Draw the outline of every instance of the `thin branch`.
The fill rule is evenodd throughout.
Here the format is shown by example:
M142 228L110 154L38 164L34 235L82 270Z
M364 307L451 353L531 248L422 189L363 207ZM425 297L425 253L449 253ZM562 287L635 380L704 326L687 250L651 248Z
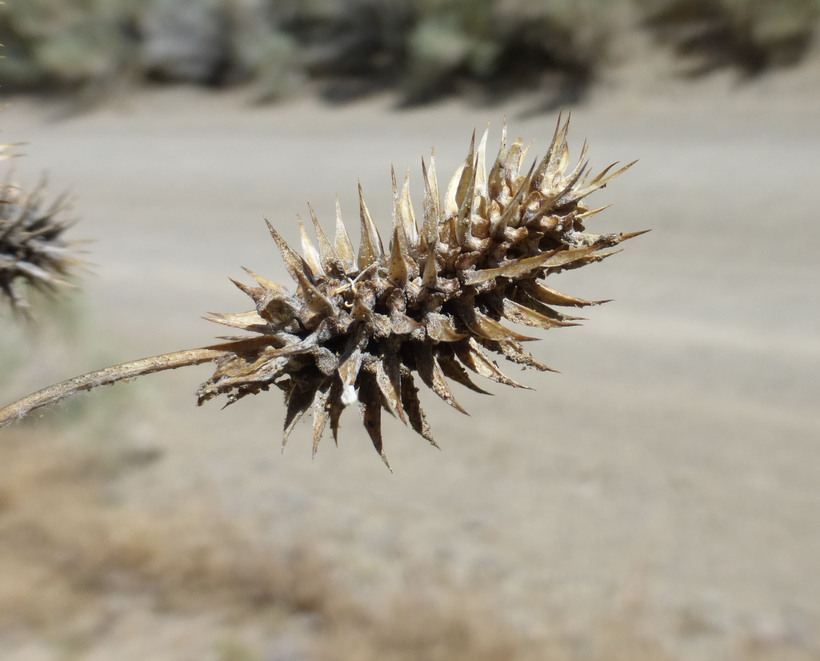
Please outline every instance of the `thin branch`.
M18 419L39 408L58 402L79 392L156 372L201 364L214 361L225 355L227 351L216 348L203 347L178 351L136 360L112 366L69 379L60 383L49 386L8 405L0 410L0 428Z

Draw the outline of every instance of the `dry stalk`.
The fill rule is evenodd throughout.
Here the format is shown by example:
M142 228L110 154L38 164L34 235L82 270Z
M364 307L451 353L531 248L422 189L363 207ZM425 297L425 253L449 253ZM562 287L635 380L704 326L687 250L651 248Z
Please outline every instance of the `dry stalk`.
M58 402L80 392L161 371L196 365L215 360L222 356L225 352L214 348L195 348L149 357L112 366L77 376L56 384L51 385L14 402L0 410L0 427L7 425L35 410Z

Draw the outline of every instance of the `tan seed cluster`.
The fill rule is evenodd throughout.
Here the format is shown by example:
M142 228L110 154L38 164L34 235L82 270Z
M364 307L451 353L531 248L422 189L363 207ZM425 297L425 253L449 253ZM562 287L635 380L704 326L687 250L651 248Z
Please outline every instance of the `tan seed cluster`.
M336 232L332 241L310 209L315 243L301 225L301 256L268 224L296 287L289 289L251 272L255 285L235 284L254 301L255 309L247 313L214 315L211 320L255 334L251 337L236 338L212 377L198 389L199 403L224 393L230 401L276 386L284 392L287 406L283 443L301 416L312 410L314 452L329 423L335 439L343 409L358 404L367 433L384 461L381 414L385 409L435 445L417 394L421 384L462 412L450 388L450 381L484 393L471 379L471 373L512 387L523 387L501 372L489 355L496 354L521 365L547 371L522 345L532 338L506 326L506 322L545 329L574 325L577 319L558 311L557 307L581 307L597 303L562 294L543 283L549 275L596 262L614 253L607 250L636 234L586 234L585 220L602 209L589 210L584 199L633 164L614 171L613 165L596 176L589 176L584 145L578 165L571 171L567 139L568 123L560 120L546 155L526 170L523 165L527 151L520 139L508 143L505 127L497 157L488 168L485 163L487 132L476 146L474 134L467 159L452 178L442 200L433 159L424 168L424 203L419 219L410 203L409 176L400 192L393 173L393 232L386 247L360 192L361 241L356 253L337 207Z

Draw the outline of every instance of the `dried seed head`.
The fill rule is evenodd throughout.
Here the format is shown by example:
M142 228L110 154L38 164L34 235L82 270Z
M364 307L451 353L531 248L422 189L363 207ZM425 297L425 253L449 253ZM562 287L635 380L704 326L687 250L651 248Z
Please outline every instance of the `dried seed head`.
M43 183L31 193L25 194L15 185L4 183L0 185L0 298L5 299L15 313L26 315L29 307L27 296L28 290L36 290L50 294L69 283L72 270L81 262L72 256L71 244L63 238L64 231L72 224L65 218L66 206L63 196L48 205L43 204Z
M230 402L275 386L284 391L286 406L284 442L300 416L312 410L314 452L329 422L335 438L343 409L356 403L373 444L386 463L381 434L381 410L387 410L435 445L418 398L418 380L456 410L462 411L449 386L454 381L481 393L470 372L512 387L523 387L502 373L487 353L496 353L515 363L540 370L549 370L524 349L522 342L535 339L506 326L504 322L545 329L574 325L577 319L554 309L598 304L560 293L543 283L549 275L597 262L617 251L608 250L634 234L586 234L583 222L601 209L589 210L584 200L633 164L589 176L584 145L578 165L570 171L567 140L568 122L559 120L551 145L543 159L527 170L521 169L527 150L519 138L508 145L505 126L498 156L489 168L485 167L486 132L477 145L474 134L468 156L451 181L441 201L433 157L423 168L425 188L421 226L412 208L407 181L400 193L393 174L393 232L386 250L360 192L361 242L356 255L338 212L335 242L329 239L311 210L316 246L301 226L303 258L268 224L296 287L289 289L251 273L256 285L235 284L254 301L255 310L241 314L214 314L211 320L255 335L232 338L212 377L198 389L199 404L223 393Z

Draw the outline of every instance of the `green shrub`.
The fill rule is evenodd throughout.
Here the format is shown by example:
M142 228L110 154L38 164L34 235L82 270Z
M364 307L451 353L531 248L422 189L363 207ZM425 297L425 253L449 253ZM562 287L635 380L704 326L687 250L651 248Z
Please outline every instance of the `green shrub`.
M134 80L156 77L166 80L224 85L253 80L263 99L278 99L311 82L327 100L344 100L386 89L397 90L405 103L418 103L448 94L479 89L489 98L506 98L513 91L545 91L552 102L565 103L579 99L612 56L611 42L625 30L648 29L655 35L659 46L670 46L692 64L690 71L697 74L729 66L750 74L800 62L809 51L820 17L820 0L470 0L260 0L254 3L231 0L94 0L16 0L0 10L0 34L6 47L0 77L6 90L71 90L103 87L124 77ZM203 46L217 64L215 76L186 77L186 68L144 57L151 26L160 28L174 17L207 7L213 8L220 43ZM202 62L202 43L191 49L191 62Z
M2 83L8 89L42 89L46 87L71 88L111 80L121 75L133 64L136 38L132 3L109 0L74 0L59 2L52 0L27 0L9 3L0 10L0 30L3 35L5 61L2 66Z
M808 51L815 33L820 13L820 2L816 0L669 0L649 12L646 24L655 31L660 40L669 42L681 55L692 57L695 65L689 70L694 74L702 74L721 67L735 67L749 75L757 74L773 67L793 65L801 61Z

